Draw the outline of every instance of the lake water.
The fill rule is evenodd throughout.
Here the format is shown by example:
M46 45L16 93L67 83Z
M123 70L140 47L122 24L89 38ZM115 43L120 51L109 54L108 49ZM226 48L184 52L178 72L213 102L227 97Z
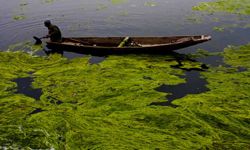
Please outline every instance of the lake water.
M179 51L182 53L189 53L194 51L198 48L205 48L211 51L220 51L229 44L245 44L248 40L249 29L244 29L234 28L227 32L217 32L212 30L214 26L226 23L227 24L232 24L240 20L236 18L228 15L221 15L217 16L213 15L201 16L199 12L193 12L191 7L202 1L200 0L90 0L31 0L14 0L8 1L0 0L1 4L0 15L0 49L4 50L11 44L28 40L33 40L32 36L43 36L47 34L47 30L43 25L43 20L50 19L55 24L59 26L63 32L63 36L148 36L160 36L183 35L194 35L207 34L212 35L213 40L207 43ZM215 18L219 18L220 22L212 21Z

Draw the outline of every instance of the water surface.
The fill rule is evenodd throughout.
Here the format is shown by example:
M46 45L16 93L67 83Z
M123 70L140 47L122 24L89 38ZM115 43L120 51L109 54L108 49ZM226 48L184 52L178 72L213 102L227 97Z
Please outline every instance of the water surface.
M213 41L189 48L179 52L184 53L189 53L194 51L198 48L204 48L210 51L220 51L229 44L247 44L249 29L234 28L229 32L217 32L213 30L214 26L226 23L227 24L238 22L237 16L233 17L229 15L219 15L201 16L199 12L192 11L192 7L202 0L160 0L156 1L150 0L118 0L114 1L110 0L105 0L101 1L95 0L55 0L51 1L41 0L34 1L30 0L17 0L5 1L1 0L4 5L0 10L0 30L1 36L0 45L0 49L6 49L11 44L27 40L32 40L32 36L42 36L47 34L47 30L43 25L44 20L49 19L60 27L65 37L70 36L160 36L183 35L191 35L208 34L213 36ZM220 22L212 21L215 18L219 18ZM204 0L208 1L212 0Z
M24 78L18 78L14 80L13 81L17 83L17 89L15 93L19 94L23 94L29 97L31 97L37 100L39 100L41 95L42 95L42 89L34 89L32 86L32 82L34 81L32 77L26 77Z

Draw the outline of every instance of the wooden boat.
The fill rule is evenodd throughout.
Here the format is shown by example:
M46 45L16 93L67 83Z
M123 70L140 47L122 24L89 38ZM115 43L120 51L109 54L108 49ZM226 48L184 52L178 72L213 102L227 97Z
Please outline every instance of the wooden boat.
M95 37L65 38L62 39L62 42L54 42L48 41L46 46L50 49L58 50L69 51L86 54L101 55L119 54L138 53L150 53L154 54L171 52L171 51L183 48L211 40L211 36L205 35L199 36L185 36L163 37Z

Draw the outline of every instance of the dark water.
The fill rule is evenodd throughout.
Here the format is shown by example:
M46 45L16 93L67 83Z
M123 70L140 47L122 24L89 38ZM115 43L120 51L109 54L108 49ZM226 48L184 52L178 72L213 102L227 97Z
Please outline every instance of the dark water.
M172 102L173 100L181 98L189 94L197 94L205 92L209 90L206 86L207 82L205 79L200 77L200 73L201 72L192 70L193 71L187 71L183 77L186 81L187 82L182 84L176 85L164 85L156 89L156 90L160 92L164 92L171 93L171 94L167 96L167 102L155 102L150 105L154 105L171 106L175 106Z
M39 100L41 95L42 95L42 90L40 89L36 89L32 88L32 82L34 81L32 77L27 77L23 78L18 78L14 80L13 81L17 83L17 91L15 93L19 94L23 94L29 97L31 97L37 100Z
M29 113L29 115L33 115L44 111L46 111L40 108L36 108L36 109Z
M228 45L239 45L248 43L249 37L250 29L236 28L225 29L225 32L218 32L213 30L213 26L217 26L244 23L244 19L238 16L222 14L203 15L199 12L192 11L192 7L198 3L204 1L212 1L210 0L159 0L155 1L141 0L63 0L52 0L50 3L45 0L0 0L1 4L0 15L0 49L5 50L12 44L29 40L33 40L32 37L35 36L41 37L47 34L47 30L43 25L43 21L49 19L61 28L64 37L77 36L160 36L183 35L196 35L207 34L212 36L212 41L201 44L181 50L176 51L179 53L186 54L195 52L198 48L205 49L211 52L216 52L221 51ZM187 72L186 77L189 83L174 87L162 88L166 92L172 92L174 95L167 98L171 99L178 98L188 93L193 93L190 89L202 90L206 83L199 76L196 72ZM40 94L39 89L35 92L29 88L30 78L16 79L19 86L19 91L38 99ZM223 62L221 57L213 56L197 60L206 64L219 65ZM64 56L68 58L82 57L83 55L65 52ZM97 63L103 61L104 58L97 57L93 57L90 63ZM25 19L17 20L21 16L25 17ZM25 84L29 87L22 87L22 84ZM187 88L193 84L193 88ZM43 55L42 51L38 54ZM219 20L219 22L213 21L214 20Z

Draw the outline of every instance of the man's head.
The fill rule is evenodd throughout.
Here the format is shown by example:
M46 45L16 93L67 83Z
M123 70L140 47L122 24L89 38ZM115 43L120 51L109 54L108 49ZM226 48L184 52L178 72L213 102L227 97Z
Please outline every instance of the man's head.
M51 25L51 21L50 20L46 20L45 22L44 20L44 24L47 28L48 27Z

